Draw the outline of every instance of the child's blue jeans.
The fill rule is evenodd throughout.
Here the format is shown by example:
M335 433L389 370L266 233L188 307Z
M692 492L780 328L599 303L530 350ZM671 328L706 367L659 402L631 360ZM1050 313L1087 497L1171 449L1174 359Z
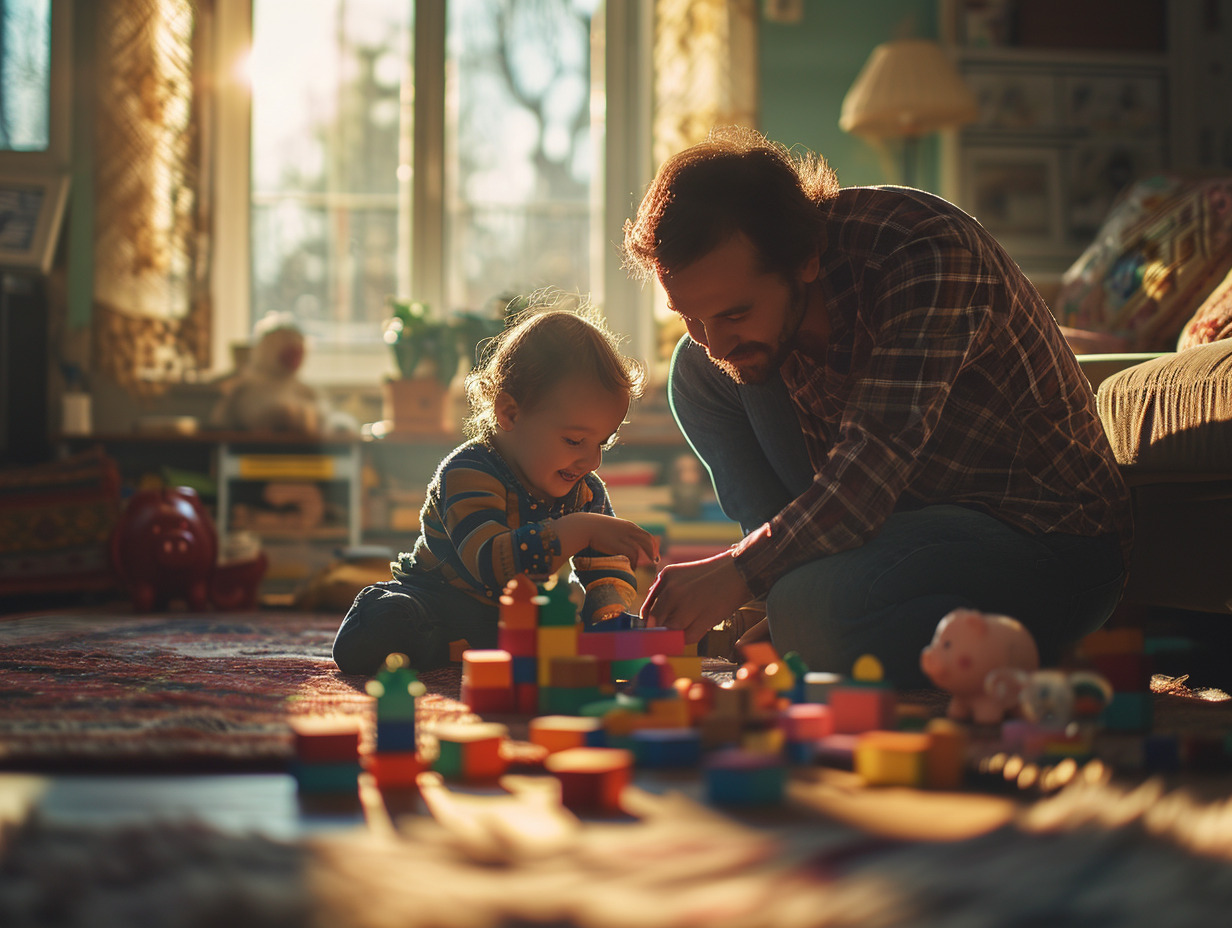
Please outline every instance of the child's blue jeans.
M867 652L879 658L889 679L902 688L929 684L919 667L919 653L929 642L940 619L954 608L965 607L1012 616L1032 630L1044 665L1057 663L1069 647L1105 622L1119 601L1126 574L1117 536L1086 537L1063 534L1028 534L982 512L955 505L936 505L892 514L877 535L862 546L807 563L781 576L766 596L771 641L780 653L796 650L811 669L849 673L856 659ZM709 472L722 510L747 532L761 526L809 486L814 475L794 408L780 378L762 385L740 386L713 365L702 348L686 336L676 347L669 377L669 401L678 425Z

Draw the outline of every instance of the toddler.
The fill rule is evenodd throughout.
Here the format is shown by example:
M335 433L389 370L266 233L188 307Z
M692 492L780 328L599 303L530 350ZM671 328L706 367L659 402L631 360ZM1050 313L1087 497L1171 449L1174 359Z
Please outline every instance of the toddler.
M408 655L412 667L423 670L449 662L449 643L463 638L474 648L496 647L499 599L506 582L521 572L540 582L555 574L568 559L584 590L583 621L599 621L629 610L637 593L632 568L658 562L658 540L635 524L615 517L596 469L642 387L643 373L638 363L621 355L613 337L601 323L572 310L547 310L521 316L495 339L465 384L472 414L465 425L469 440L450 453L438 467L421 514L421 534L414 547L391 565L394 578L362 589L341 624L333 646L333 659L344 673L373 674L393 651Z

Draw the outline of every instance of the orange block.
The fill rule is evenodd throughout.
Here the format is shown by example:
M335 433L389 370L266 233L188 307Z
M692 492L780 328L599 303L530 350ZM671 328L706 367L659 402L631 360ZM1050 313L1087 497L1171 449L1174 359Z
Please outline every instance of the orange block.
M501 649L469 649L462 654L462 674L469 682L472 688L482 689L497 688L513 688L513 666L511 653Z
M557 715L535 717L529 723L529 739L531 743L545 747L550 754L573 748L593 746L596 738L603 738L603 722L601 718Z
M363 766L368 773L372 774L379 789L392 788L415 787L418 775L429 768L416 752L386 752L368 754L363 757Z
M931 789L958 790L964 783L967 742L966 729L949 719L938 718L930 720L926 727L929 743L926 764L926 785Z

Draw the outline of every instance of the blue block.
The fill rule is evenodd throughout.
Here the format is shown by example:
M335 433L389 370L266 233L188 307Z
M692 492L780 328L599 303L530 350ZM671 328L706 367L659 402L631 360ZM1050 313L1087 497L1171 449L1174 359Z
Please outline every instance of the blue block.
M512 678L514 684L525 683L538 683L538 658L533 656L513 656L512 661Z
M708 758L704 775L707 801L715 805L736 806L768 805L781 803L785 787L787 767L779 757L772 755L762 755L736 749L716 752Z
M663 768L692 767L698 764L701 754L700 732L690 728L675 729L641 729L632 733L632 742L636 765L648 768Z
M376 726L376 741L375 750L382 753L403 752L413 752L417 749L416 732L416 726L413 720L378 720Z
M816 746L814 741L809 741L786 742L784 746L784 755L788 763L800 766L808 766L813 764L816 756Z

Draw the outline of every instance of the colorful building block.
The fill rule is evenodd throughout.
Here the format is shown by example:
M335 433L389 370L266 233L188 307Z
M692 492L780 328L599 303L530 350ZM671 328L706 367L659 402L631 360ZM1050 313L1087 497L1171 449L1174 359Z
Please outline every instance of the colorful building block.
M436 738L439 749L437 757L431 768L448 779L470 781L494 779L505 772L507 764L500 750L507 737L507 727L501 723L440 723L433 726L431 732Z
M930 742L927 734L910 732L886 731L871 731L861 734L857 740L854 758L854 771L869 785L877 786L888 785L919 787L926 784L927 759Z
M704 792L709 803L724 806L746 806L781 804L785 788L787 767L782 758L772 754L733 749L725 749L713 753L703 762Z
M928 788L942 790L958 790L964 782L968 738L966 729L949 719L937 718L929 721L925 729L929 742L926 765L925 784Z
M576 747L605 747L605 735L602 718L571 715L552 715L537 717L530 720L528 728L528 740L532 743L544 747L550 754Z
M690 727L641 729L631 733L631 744L637 766L649 768L676 768L696 766L701 756L701 742L699 732Z
M464 679L468 680L472 688L511 688L513 683L513 655L504 649L469 649L462 655L462 672Z
M550 755L544 762L544 768L561 782L561 803L573 811L596 813L614 813L620 811L620 798L623 791L631 781L634 757L631 751L617 748L582 747L567 749Z

